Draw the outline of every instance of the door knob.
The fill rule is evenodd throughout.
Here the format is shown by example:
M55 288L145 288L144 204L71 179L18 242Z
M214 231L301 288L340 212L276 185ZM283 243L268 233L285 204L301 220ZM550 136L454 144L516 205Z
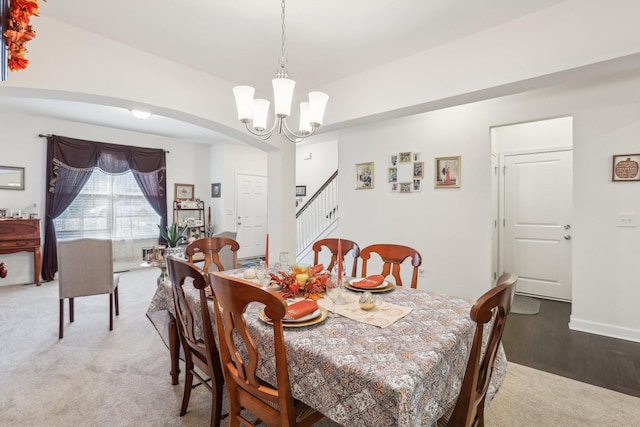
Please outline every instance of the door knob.
M569 224L565 224L563 228L567 230L571 228L571 227Z
M564 238L566 240L571 240L571 236L569 235L565 235Z

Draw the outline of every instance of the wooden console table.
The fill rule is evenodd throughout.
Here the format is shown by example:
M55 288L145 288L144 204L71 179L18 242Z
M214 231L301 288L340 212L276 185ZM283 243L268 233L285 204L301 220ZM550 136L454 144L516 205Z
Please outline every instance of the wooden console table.
M40 285L41 258L40 249L40 219L5 219L0 221L0 254L8 254L20 252L32 252L34 259L34 280L36 285Z

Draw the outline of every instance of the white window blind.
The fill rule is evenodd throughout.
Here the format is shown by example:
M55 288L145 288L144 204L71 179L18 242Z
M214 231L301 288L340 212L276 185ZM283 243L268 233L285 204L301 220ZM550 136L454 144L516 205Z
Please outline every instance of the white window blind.
M135 180L131 171L121 175L109 175L96 168L78 196L65 211L61 216L54 220L57 239L62 240L86 237L119 240L154 238L158 236L158 230L157 226L160 222L160 217L147 202Z

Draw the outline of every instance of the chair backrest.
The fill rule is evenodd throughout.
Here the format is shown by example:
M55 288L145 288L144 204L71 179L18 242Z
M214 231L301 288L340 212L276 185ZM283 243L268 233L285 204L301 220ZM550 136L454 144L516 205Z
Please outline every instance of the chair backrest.
M208 285L204 275L199 268L183 260L169 255L166 259L168 273L171 283L175 309L175 316L180 338L185 352L195 353L201 360L206 362L210 370L216 378L222 378L222 371L217 347L214 338L210 312L205 291ZM185 283L190 283L199 291L200 312L202 337L196 336L196 318L187 301L184 288Z
M518 277L505 272L499 278L496 286L481 296L470 310L470 316L476 323L472 346L459 397L449 421L448 426L470 426L483 425L485 400L492 372L494 361L500 344L506 321L510 311L516 284ZM484 325L493 319L493 323L486 341L486 347L483 352L483 333Z
M228 237L209 237L196 240L187 246L185 253L190 263L194 264L194 255L201 252L204 256L204 264L201 269L205 274L209 272L212 267L218 271L233 269L237 268L237 252L239 249L239 245L237 241Z
M402 281L400 273L400 269L401 265L406 258L411 258L411 264L413 268L411 283L411 288L417 288L418 268L423 261L419 252L413 248L401 245L391 244L373 244L361 250L360 255L362 262L362 277L367 276L367 263L370 258L372 253L376 253L382 260L384 264L380 274L387 277L390 273L393 277L397 286L402 286Z
M289 378L282 322L287 310L287 304L283 298L276 293L264 290L250 282L242 279L230 277L213 271L209 276L215 299L216 319L221 358L230 400L242 403L243 407L268 425L289 426L295 425L295 411ZM246 306L252 302L259 302L265 305L265 314L273 323L273 343L274 347L277 379L277 389L259 380L256 374L259 363L260 355L243 316ZM240 357L246 348L246 360Z
M327 238L318 240L313 244L312 249L314 252L314 265L318 265L319 254L322 250L322 246L328 248L332 255L329 265L327 266L327 270L331 271L336 264L338 252L338 240L340 240L342 252L341 256L344 264L344 259L349 251L352 251L353 263L351 276L355 277L357 274L357 261L360 254L360 249L357 243L347 239Z
M115 287L113 269L112 241L103 239L83 238L74 240L64 240L58 242L58 258L59 298L66 298L111 293Z

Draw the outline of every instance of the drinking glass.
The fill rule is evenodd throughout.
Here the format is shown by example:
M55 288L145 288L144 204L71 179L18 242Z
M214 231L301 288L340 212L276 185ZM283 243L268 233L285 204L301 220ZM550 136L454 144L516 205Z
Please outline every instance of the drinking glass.
M289 267L289 253L287 252L280 252L279 256L280 268L283 270L287 270Z
M268 270L267 270L265 262L261 260L256 267L256 277L259 281L260 282L260 286L264 289L268 288L270 283L270 278Z
M347 304L348 302L344 297L342 293L342 286L345 279L345 274L344 267L342 271L342 276L338 278L338 270L337 265L333 267L331 276L336 278L337 285L338 291L338 296L336 297L335 304L342 305Z
M337 275L331 275L329 279L326 283L326 292L327 296L331 299L332 303L332 312L331 317L336 317L337 315L335 310L335 306L336 302L341 296L341 281L336 279L338 279Z

